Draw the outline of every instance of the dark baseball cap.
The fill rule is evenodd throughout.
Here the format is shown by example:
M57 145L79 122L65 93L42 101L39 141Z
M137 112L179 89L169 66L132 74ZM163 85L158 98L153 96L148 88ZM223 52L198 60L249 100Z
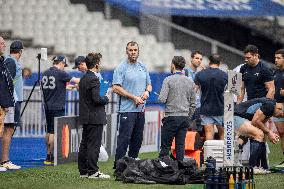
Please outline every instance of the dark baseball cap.
M63 55L57 55L59 56L55 56L53 59L53 61L57 61L64 62L65 63L65 67L69 66L67 64L66 57Z
M75 60L75 64L73 68L71 69L77 69L81 62L85 62L85 56L78 56Z
M20 50L24 48L23 45L23 44L20 40L16 40L12 42L10 46L10 50Z

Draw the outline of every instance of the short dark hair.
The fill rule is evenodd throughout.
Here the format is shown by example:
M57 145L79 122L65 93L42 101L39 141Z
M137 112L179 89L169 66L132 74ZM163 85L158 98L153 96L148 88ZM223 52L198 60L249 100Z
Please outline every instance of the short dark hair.
M184 58L185 57L179 56L174 56L172 60L172 64L174 64L176 68L176 69L181 70L185 67L186 63L186 62Z
M276 51L275 54L281 54L281 55L284 59L284 49L280 49Z
M139 46L137 42L133 41L129 41L131 42L128 42L126 46L126 51L129 45L131 46L133 46L137 45L138 46L138 50L139 50Z
M90 69L94 68L95 66L95 65L99 64L100 60L102 57L103 56L99 53L89 53L86 57L85 61L86 63L87 68Z
M191 54L191 58L195 58L193 57L197 54L204 55L200 52L202 51L197 50L195 52L194 50Z
M215 64L219 65L221 62L221 58L219 54L213 54L209 56L209 66L211 64Z
M244 50L245 55L247 53L255 54L259 54L258 48L254 45L250 45L250 44L246 46Z

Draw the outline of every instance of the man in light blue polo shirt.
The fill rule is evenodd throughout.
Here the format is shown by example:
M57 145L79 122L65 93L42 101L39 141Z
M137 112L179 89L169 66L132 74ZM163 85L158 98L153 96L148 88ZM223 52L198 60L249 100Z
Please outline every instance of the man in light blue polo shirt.
M23 85L22 66L19 60L22 54L23 49L23 45L21 41L17 40L16 39L10 46L10 55L7 56L6 61L6 62L13 61L15 61L14 62L16 66L16 75L13 81L14 85L14 98L16 103L15 104L15 126L21 126L22 124L20 113L21 109L21 104L23 101Z
M188 68L184 68L185 75L193 80L194 82L197 72L205 69L205 66L203 65L202 64L203 57L202 52L197 50L198 51L193 51L191 54L191 61ZM201 107L200 98L200 90L195 90L196 92L196 107L192 120L195 121L195 128L198 130L196 131L202 132L201 120L200 113L200 105Z
M152 90L152 87L150 78L149 73L145 67L141 62L137 60L139 55L139 45L135 42L132 41L127 44L126 49L126 53L129 58L119 64L119 66L115 69L113 77L113 91L119 95L118 114L119 112L119 136L118 134L116 153L115 157L114 168L116 168L116 161L120 159L126 155L127 149L129 145L128 157L137 158L140 150L143 138L143 133L145 121L145 102L149 96L149 94Z

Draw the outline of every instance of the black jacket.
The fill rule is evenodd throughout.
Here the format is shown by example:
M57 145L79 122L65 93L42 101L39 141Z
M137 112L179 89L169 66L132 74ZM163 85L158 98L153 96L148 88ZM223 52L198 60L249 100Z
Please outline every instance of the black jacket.
M13 95L14 89L13 80L16 74L16 65L12 62L5 62L4 64L4 57L1 56L0 59L0 106L5 108L14 106ZM6 71L8 78L6 78L6 76L5 71ZM9 81L9 86L8 84ZM10 85L10 89L9 87Z
M81 124L106 124L106 117L105 106L108 102L109 101L107 97L105 96L100 97L100 82L98 77L92 72L88 70L86 74L81 78L79 85L79 119Z

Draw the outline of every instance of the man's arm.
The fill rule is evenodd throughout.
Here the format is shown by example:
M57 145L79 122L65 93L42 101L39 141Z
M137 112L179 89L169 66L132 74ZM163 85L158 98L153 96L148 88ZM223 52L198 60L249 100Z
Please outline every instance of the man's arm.
M5 66L9 75L12 79L15 79L16 73L16 64L14 60L10 58L7 58L3 63Z
M133 100L136 105L144 104L144 102L141 97L136 96L132 94L127 91L122 87L119 85L113 85L113 92L119 94L117 95L123 96L132 100Z
M80 78L72 77L70 81L71 82L75 82L73 83L79 84L80 80Z
M239 104L243 101L245 93L245 89L244 82L243 80L241 83L241 89L240 94L241 95L237 96L237 104Z
M196 90L196 85L193 83L192 82L192 87L189 87L190 92L189 103L190 101L189 113L189 117L192 117L195 111L196 107L196 93L195 88Z
M159 101L163 103L166 103L168 97L169 89L168 83L166 78L163 82L161 91L160 92L159 97Z
M199 85L194 84L194 88L192 89L196 92L194 93L199 93L200 87Z
M259 109L255 112L255 113L251 122L252 125L260 129L265 133L263 134L266 134L271 142L276 143L278 142L279 138L279 136L270 130L265 126L265 122L267 121L266 117L263 112Z
M141 96L143 100L147 100L149 96L151 91L152 91L152 85L149 84L149 86L148 84L145 90Z
M265 86L268 91L266 97L272 99L274 99L275 91L275 89L274 80L267 82L265 82Z

